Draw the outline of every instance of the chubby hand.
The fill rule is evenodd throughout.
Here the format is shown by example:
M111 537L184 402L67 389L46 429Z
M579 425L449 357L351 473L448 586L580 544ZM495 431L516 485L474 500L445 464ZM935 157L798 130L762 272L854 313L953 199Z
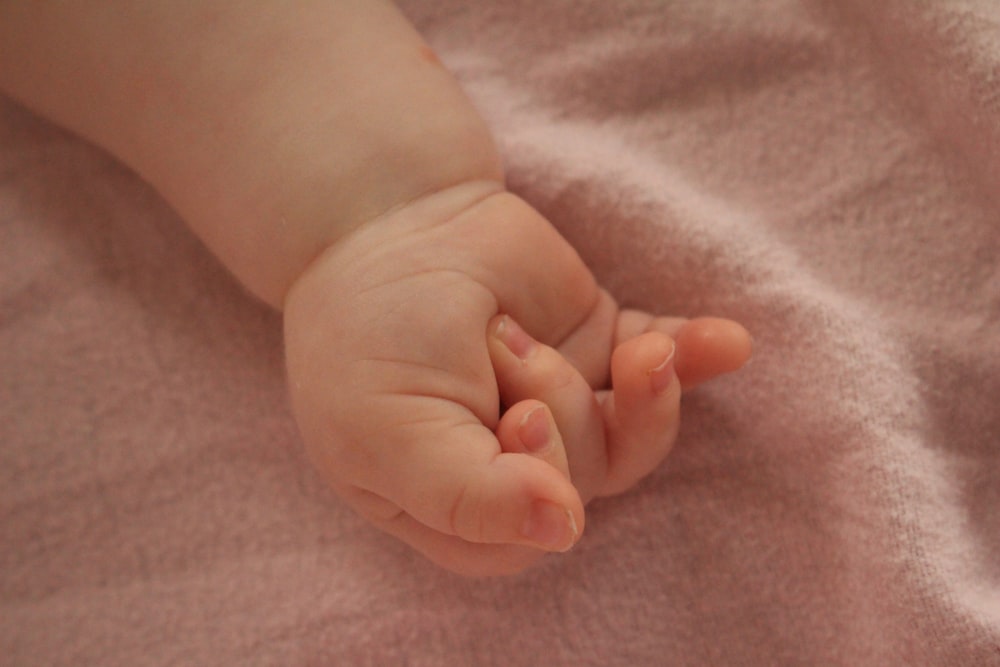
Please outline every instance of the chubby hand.
M317 259L294 286L285 302L286 349L293 405L310 456L334 489L358 512L446 568L468 574L499 574L520 571L548 552L568 550L584 530L584 504L594 497L623 492L653 470L669 452L677 434L681 389L742 366L750 354L749 337L741 326L727 320L658 318L636 311L622 311L598 285L574 251L538 213L514 196L485 183L469 183L419 199L355 230Z

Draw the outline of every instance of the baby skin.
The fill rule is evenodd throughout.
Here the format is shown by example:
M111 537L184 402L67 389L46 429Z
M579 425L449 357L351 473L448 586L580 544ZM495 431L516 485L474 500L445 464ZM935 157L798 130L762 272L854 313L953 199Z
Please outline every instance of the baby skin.
M584 507L592 498L624 492L660 465L676 439L682 390L742 366L751 354L748 334L729 320L668 318L619 308L570 246L540 214L505 188L500 159L489 132L452 77L395 7L380 0L280 3L181 2L150 0L124 12L109 3L0 3L0 86L5 92L115 154L157 188L247 289L283 312L291 403L310 458L338 494L364 517L448 569L469 575L520 572L545 554L571 549L585 529Z

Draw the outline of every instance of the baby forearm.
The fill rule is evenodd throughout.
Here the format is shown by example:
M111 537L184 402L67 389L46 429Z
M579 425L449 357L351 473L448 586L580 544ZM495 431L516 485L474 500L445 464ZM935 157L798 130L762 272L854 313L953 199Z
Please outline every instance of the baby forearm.
M0 3L0 87L29 106L112 152L157 188L229 268L258 296L279 308L288 289L314 257L349 230L423 194L463 182L501 180L499 162L487 129L454 81L395 7L381 0L298 1L278 3L154 0L137 3L107 1L80 3Z

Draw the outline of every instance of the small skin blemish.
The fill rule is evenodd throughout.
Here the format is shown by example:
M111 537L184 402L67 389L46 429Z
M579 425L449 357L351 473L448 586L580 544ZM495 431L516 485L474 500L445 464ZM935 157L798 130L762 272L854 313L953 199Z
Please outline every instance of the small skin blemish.
M439 67L444 67L434 50L424 43L419 49L420 56L424 61Z

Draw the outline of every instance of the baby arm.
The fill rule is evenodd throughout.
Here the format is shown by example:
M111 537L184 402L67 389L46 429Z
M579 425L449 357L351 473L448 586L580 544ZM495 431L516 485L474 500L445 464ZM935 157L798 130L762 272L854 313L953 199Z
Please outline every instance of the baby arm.
M360 512L448 568L489 573L521 569L544 552L569 548L583 528L583 502L596 495L624 490L658 464L674 440L680 385L740 367L749 353L748 340L739 325L717 320L686 322L620 312L573 251L537 212L504 190L500 162L487 128L450 76L391 3L374 0L282 3L180 2L151 0L143 3L0 3L0 86L15 98L114 153L157 188L228 268L259 298L284 311L291 399L310 456L337 491Z

